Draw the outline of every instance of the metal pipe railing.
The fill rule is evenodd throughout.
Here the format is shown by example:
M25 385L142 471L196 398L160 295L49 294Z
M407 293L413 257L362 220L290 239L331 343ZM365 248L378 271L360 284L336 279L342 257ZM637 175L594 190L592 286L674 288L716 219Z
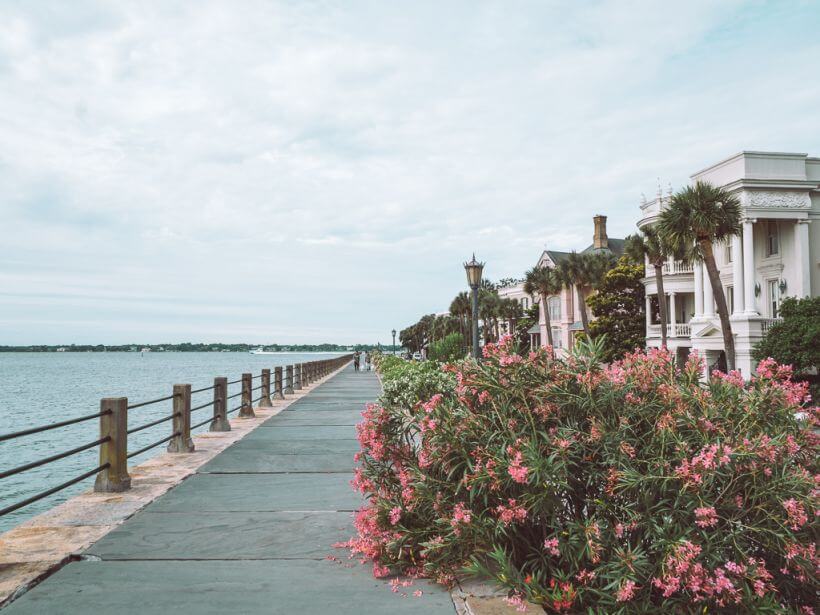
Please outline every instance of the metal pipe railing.
M271 407L273 399L280 400L316 382L350 361L353 355L345 355L336 358L274 367L272 381L270 369L263 369L260 374L244 373L240 379L228 381L226 377L215 377L213 385L192 390L191 384L175 384L171 395L132 404L125 397L105 398L100 400L100 412L0 435L0 442L7 441L99 418L99 438L95 441L10 469L0 471L0 480L60 460L99 446L99 466L56 486L0 509L0 516L13 512L96 475L94 490L100 492L121 492L131 488L127 460L168 442L168 453L192 453L195 447L191 435L191 430L210 424L209 431L230 431L229 414L239 411L239 418L254 418L254 403L260 408ZM129 411L172 399L173 409L171 414L144 424L129 427ZM168 421L172 423L171 434L134 451L128 452L128 436L148 429ZM213 400L191 407L191 395L211 390L213 394ZM212 406L213 415L202 421L191 425L191 413ZM227 401L241 396L241 404L228 411ZM241 383L241 391L228 396L228 386ZM253 386L254 379L261 379L261 385ZM259 397L254 398L254 391L261 391Z

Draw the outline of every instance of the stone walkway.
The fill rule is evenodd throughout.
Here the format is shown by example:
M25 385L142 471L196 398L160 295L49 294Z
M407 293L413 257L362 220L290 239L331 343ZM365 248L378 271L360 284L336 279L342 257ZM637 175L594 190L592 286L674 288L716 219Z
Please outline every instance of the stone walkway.
M374 400L381 389L374 373L356 373L348 367L205 464L197 472L91 546L82 560L70 563L4 609L4 615L35 613L131 613L150 614L187 613L344 614L397 613L451 614L456 611L448 591L419 580L404 590L407 598L392 592L386 582L373 578L370 567L361 565L330 545L353 536L352 513L362 501L350 488L354 452L358 449L354 429L364 403ZM341 562L326 559L329 555L341 558Z

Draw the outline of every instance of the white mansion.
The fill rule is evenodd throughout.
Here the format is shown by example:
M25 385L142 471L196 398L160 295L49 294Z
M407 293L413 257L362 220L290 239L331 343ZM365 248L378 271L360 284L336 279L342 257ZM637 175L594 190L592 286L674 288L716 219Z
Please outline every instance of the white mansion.
M734 237L730 244L716 249L716 258L730 311L736 350L736 367L748 378L757 366L751 356L752 349L777 317L781 300L785 296L801 297L816 296L820 289L820 158L809 157L805 154L744 151L691 175L693 181L702 180L728 189L739 196L742 207L742 235ZM663 267L664 287L668 318L668 347L682 359L693 349L706 356L707 365L715 365L723 351L721 328L716 312L711 285L702 264L686 265L671 260ZM660 330L654 269L648 266L645 280L647 308L646 334L647 346L660 346ZM671 194L664 195L659 192L655 199L641 204L639 227L653 224L661 210L668 205Z

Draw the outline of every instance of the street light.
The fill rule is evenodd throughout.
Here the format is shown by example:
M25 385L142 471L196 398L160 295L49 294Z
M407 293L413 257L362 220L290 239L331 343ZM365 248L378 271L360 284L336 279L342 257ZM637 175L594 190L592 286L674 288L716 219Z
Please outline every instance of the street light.
M396 335L396 331L394 328L391 333L392 333L393 342L392 347L393 345L392 352L393 350L393 355L395 355L396 347L395 341Z
M472 322L472 339L473 355L476 360L480 359L478 324L478 290L480 285L484 263L476 261L475 254L473 254L472 261L464 263L466 273L471 292Z

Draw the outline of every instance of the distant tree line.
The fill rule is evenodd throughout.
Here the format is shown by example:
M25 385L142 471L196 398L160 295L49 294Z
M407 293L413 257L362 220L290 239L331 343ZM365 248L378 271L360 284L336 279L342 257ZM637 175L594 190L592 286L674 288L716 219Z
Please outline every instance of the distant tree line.
M90 345L80 344L58 345L38 345L18 346L0 345L0 352L137 352L145 349L155 352L246 352L259 347L267 351L278 352L286 351L295 352L341 352L353 350L358 351L367 351L377 349L388 350L399 350L390 345L368 344L341 345L337 344L242 344L206 343L194 343L187 342L176 344L156 344Z

